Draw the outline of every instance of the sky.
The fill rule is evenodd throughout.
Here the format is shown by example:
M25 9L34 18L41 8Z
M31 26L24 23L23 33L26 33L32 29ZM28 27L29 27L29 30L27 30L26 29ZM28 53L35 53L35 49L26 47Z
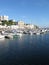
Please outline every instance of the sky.
M0 0L0 16L3 15L8 15L9 17L9 19L13 19L17 21L20 20L24 21L25 23L34 24L42 27L43 25L43 27L46 26L46 27L49 26L49 0Z

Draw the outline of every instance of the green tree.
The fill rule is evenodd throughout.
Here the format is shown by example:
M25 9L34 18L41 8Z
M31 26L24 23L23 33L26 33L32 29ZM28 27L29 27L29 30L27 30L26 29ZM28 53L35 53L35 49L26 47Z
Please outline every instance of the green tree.
M16 25L16 22L13 22L13 20L7 20L9 21L5 20L2 20L2 25L6 25L4 24L9 25Z
M6 25L5 24L7 25L8 21L7 20L3 20L2 23L2 25Z
M9 25L13 25L13 21L11 20L7 21L9 22Z

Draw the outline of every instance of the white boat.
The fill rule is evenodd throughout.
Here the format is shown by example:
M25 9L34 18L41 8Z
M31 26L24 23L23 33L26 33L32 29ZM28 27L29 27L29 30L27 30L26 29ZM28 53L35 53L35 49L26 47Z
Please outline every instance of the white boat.
M16 35L21 36L22 36L23 32L24 31L18 30L16 31Z
M33 32L31 31L29 31L30 35L33 35Z
M9 33L8 35L9 35L13 36L17 34L15 33Z
M9 38L8 39L12 38L13 40L13 35L7 34L9 35L5 35L5 38Z
M5 36L0 34L0 39L5 38Z
M16 33L16 35L21 36L22 36L22 33Z
M9 34L8 37L10 38L14 38L12 37L14 36Z
M40 35L40 32L35 33L38 35Z
M43 28L42 32L44 33L45 31Z

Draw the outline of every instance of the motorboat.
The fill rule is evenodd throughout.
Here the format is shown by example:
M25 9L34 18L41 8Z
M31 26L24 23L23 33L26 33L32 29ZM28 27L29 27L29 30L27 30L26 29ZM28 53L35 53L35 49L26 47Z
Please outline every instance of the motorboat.
M18 33L17 31L16 35L21 36L22 36L22 33Z
M0 34L0 39L5 38L5 36Z

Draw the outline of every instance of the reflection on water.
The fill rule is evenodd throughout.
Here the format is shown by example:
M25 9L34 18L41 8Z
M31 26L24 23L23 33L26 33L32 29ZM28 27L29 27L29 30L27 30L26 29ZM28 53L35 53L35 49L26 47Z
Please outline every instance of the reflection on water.
M0 64L6 64L7 65L7 62L9 64L11 63L11 64L14 64L14 63L16 64L20 62L20 63L32 63L32 62L40 62L43 61L44 62L45 61L46 62L46 58L49 59L49 34L44 34L44 35L32 35L31 37L30 35L23 35L22 37L17 37L15 39L5 39L0 41ZM47 62L49 61L47 60ZM37 60L38 59L38 60ZM42 60L41 59L42 59ZM44 60L45 59L45 60ZM43 60L44 60L44 61Z
M0 42L3 42L5 39L6 38L0 38Z

